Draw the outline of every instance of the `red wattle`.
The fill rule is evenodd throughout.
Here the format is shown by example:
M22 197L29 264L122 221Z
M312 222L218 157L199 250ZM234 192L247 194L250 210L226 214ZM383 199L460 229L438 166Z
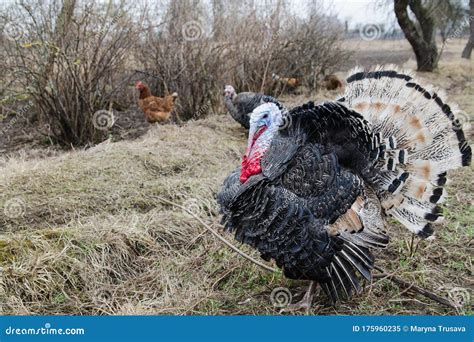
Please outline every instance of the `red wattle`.
M260 136L265 132L268 127L267 126L263 126L258 129L258 131L253 135L251 144L248 147L246 153L243 158L242 163L240 179L240 183L245 183L250 176L261 173L262 171L260 161L262 157L262 153L258 151L254 152L251 156L251 158L246 157L251 154L252 149Z
M248 179L250 176L261 173L262 172L261 163L260 164L261 158L261 153L257 153L253 155L251 159L249 159L246 155L243 157L240 177L240 181L241 183L245 183Z

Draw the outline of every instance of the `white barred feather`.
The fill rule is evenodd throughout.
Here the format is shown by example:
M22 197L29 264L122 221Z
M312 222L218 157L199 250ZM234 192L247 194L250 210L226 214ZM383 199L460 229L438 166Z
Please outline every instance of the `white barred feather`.
M458 111L457 107L445 105L445 93L430 86L420 85L412 73L401 72L394 66L384 66L368 71L358 68L351 70L343 100L372 124L374 134L380 133L381 152L379 163L380 173L375 181L378 186L381 200L386 213L395 217L411 231L423 237L428 237L433 233L429 222L437 221L440 215L440 210L436 208L436 203L440 203L445 196L442 186L446 183L445 172L469 164L471 151L464 138L463 133L459 134L453 124L454 113Z

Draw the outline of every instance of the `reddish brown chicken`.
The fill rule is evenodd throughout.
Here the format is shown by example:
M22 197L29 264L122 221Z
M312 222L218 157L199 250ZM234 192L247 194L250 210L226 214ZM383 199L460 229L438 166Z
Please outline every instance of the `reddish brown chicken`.
M290 77L281 77L278 75L274 73L272 75L273 82L274 81L283 86L289 88L287 89L293 90L297 88L300 84L300 80L298 78Z
M343 91L345 87L345 82L341 78L334 74L329 74L331 75L326 75L324 79L323 80L323 86L328 90L341 90Z
M149 123L164 123L168 121L174 106L174 103L179 94L175 93L162 97L153 96L148 86L139 81L136 85L136 89L138 89L140 93L138 102L139 106L144 113L146 118Z

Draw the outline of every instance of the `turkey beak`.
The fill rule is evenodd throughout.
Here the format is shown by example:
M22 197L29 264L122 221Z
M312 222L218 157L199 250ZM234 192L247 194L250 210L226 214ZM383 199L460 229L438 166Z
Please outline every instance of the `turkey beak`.
M251 126L249 130L248 143L248 144L245 155L247 157L249 157L252 146L253 146L255 133L256 133L257 129Z
M267 126L264 122L256 127L251 126L249 130L248 145L245 156L249 157L251 151L257 140L263 132L267 129Z

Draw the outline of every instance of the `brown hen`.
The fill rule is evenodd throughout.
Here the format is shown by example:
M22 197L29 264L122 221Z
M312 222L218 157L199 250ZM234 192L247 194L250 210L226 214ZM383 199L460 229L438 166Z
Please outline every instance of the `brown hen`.
M149 123L164 123L168 121L174 106L174 103L178 95L175 91L173 94L162 97L153 96L150 91L149 87L141 82L137 82L136 87L140 92L138 104L141 109L144 113L146 118Z

